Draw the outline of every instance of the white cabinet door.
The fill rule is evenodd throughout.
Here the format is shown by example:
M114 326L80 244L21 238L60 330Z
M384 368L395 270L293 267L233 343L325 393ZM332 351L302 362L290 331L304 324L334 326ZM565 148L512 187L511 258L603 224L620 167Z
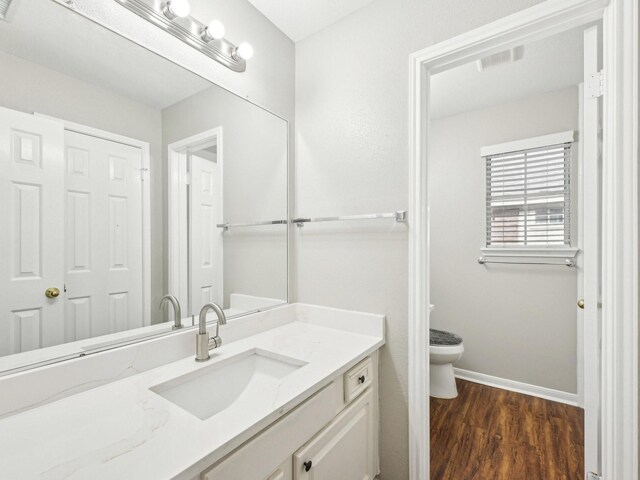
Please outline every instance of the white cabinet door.
M0 235L0 356L7 355L59 344L64 342L63 305L64 276L63 271L64 245L63 241L64 132L62 123L0 107L0 204L2 208ZM58 298L47 298L44 291L50 287L58 288L61 292Z
M373 480L376 474L375 470L374 447L374 410L372 390L369 390L338 416L334 421L294 454L293 466L294 470L294 480Z
M128 330L143 326L143 306L142 301L143 279L142 250L143 239L141 170L142 164L142 151L138 148L74 132L65 132L66 152L65 186L66 224L65 278L67 287L65 313L66 342Z

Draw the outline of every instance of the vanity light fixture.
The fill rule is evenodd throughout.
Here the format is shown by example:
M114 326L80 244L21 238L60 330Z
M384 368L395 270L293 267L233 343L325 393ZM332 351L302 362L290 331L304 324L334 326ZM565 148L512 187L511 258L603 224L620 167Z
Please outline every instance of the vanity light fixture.
M254 53L254 48L248 43L243 41L239 46L235 48L233 54L234 58L245 60L248 60L253 57Z
M254 52L252 46L245 42L237 46L225 39L225 27L219 20L213 19L206 25L189 15L191 11L189 0L166 0L161 3L157 0L114 0L124 7L187 44L232 70L238 72L244 72L246 68L246 60L252 57Z
M162 6L162 10L165 16L171 20L178 18L184 18L189 16L191 8L188 0L169 0Z
M214 40L220 40L224 37L225 33L225 28L222 22L218 20L214 19L201 31L201 37L206 43L210 42Z

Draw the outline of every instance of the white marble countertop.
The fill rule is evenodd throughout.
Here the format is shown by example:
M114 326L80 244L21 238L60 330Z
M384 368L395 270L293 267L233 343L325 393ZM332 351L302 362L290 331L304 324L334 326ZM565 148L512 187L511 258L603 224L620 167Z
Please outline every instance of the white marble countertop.
M307 321L302 319L233 342L213 351L210 362L197 363L190 357L96 388L0 420L0 472L3 480L39 478L44 479L140 479L191 478L240 445L384 344L383 334L381 325L366 333L358 333L358 329L329 319L324 327L319 320ZM267 401L257 399L242 409L230 408L205 420L201 420L148 389L164 382L256 348L273 352L303 361L308 363L282 379ZM224 340L224 326L220 333Z

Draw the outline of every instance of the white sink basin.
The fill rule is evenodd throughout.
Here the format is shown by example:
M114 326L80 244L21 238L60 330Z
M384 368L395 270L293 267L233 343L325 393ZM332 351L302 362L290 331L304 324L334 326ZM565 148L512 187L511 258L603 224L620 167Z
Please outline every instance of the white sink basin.
M152 391L201 419L205 420L223 411L240 399L249 398L259 398L267 386L278 382L307 363L302 361L260 349L253 349L217 363L152 387Z

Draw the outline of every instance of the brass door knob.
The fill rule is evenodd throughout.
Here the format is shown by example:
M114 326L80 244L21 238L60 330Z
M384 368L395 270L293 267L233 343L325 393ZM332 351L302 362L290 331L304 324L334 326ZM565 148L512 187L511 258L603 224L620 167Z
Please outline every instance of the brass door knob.
M56 298L60 295L60 291L59 289L54 287L49 287L51 288L47 288L45 292L45 296L48 298Z
M585 304L584 299L580 299L579 301L578 299L577 305L580 309L584 309Z

